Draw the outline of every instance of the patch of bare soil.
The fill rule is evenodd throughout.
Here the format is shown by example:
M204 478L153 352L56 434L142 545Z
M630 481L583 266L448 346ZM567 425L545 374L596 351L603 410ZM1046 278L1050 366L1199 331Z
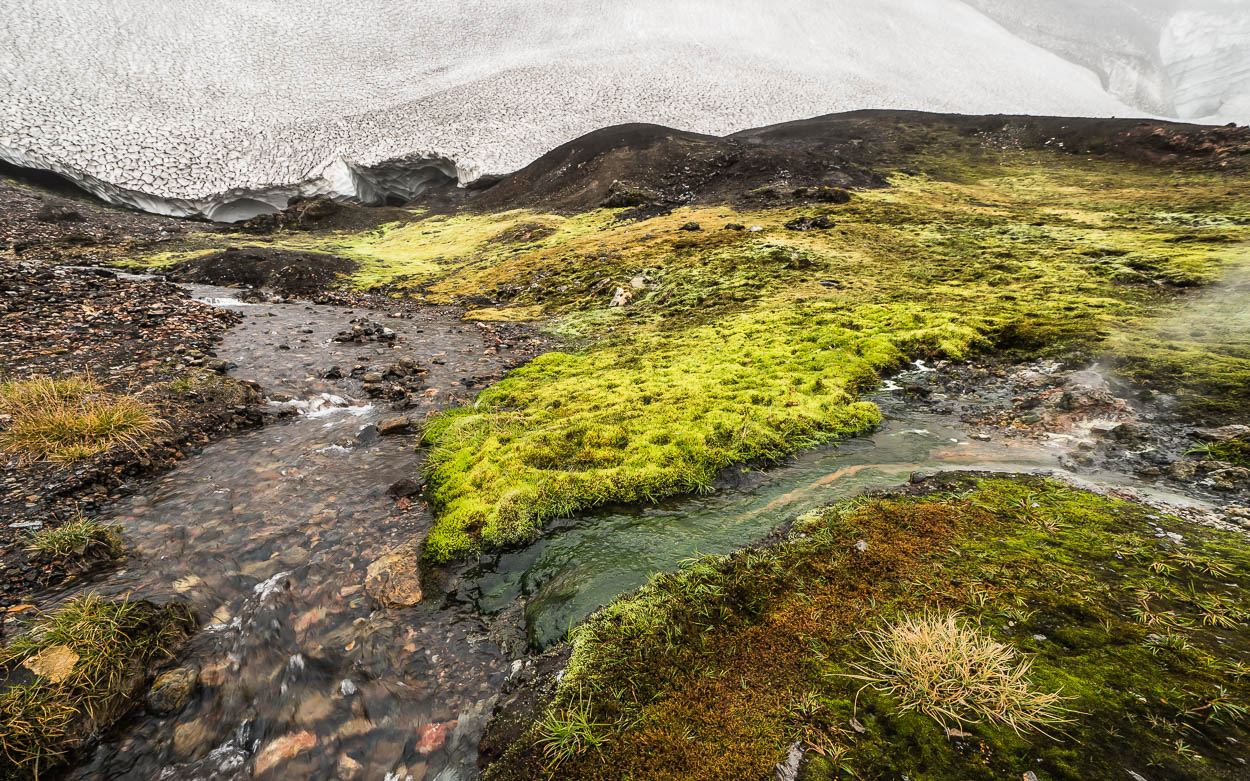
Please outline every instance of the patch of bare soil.
M354 270L357 263L348 259L323 253L301 252L264 248L249 247L245 248L230 248L224 251L190 259L173 266L168 275L174 281L232 286L244 286L269 289L284 295L301 296L312 294L332 286L339 277Z

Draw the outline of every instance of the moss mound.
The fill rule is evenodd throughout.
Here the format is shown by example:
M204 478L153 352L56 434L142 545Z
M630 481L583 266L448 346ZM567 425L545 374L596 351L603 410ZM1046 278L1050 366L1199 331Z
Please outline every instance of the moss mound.
M573 633L567 671L487 772L487 778L769 779L795 748L803 751L801 778L998 779L1033 773L1041 780L1130 777L1190 779L1244 779L1250 728L1250 543L1242 537L1160 515L1149 508L1030 477L982 479L949 475L931 493L860 499L807 514L778 545L694 561L597 613ZM920 616L954 616L942 642L1000 661L999 672L1017 676L1015 698L956 697L973 683L1001 694L1003 682L975 666L928 669L922 653L900 663L896 651L880 654L893 630ZM1048 718L1011 722L987 711L1040 696L1052 707ZM490 728L497 733L516 719L505 711ZM902 644L914 651L916 630ZM919 642L933 643L931 627Z

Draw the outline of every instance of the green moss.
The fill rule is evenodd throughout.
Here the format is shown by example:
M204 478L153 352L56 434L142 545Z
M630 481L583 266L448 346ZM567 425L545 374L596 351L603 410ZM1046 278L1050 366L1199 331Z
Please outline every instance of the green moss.
M859 391L874 384L879 373L917 355L961 357L983 340L977 324L948 315L939 317L905 305L847 308L816 303L771 313L754 312L686 330L636 333L597 350L545 354L478 397L472 410L453 410L432 421L425 438L435 445L428 463L432 499L441 512L427 543L427 554L440 561L476 545L476 537L489 546L525 540L542 521L612 501L653 501L669 495L707 490L721 468L753 460L774 461L797 449L870 428L881 420L875 405L854 400Z
M505 257L481 254L481 239L469 249L480 254L429 286L430 293L453 297L487 290L526 312L548 312L557 331L591 342L582 352L548 355L481 395L471 411L449 412L426 433L432 452L429 481L440 519L427 543L427 555L438 562L481 547L525 540L547 519L611 501L637 502L707 488L719 469L739 461L771 460L821 441L873 426L877 413L854 399L880 374L914 358L965 358L985 350L1020 356L1097 353L1113 342L1129 360L1152 361L1153 340L1126 337L1149 329L1148 312L1173 306L1161 292L1216 278L1242 257L1235 239L1249 234L1231 219L1200 224L1175 218L1177 201L1204 200L1217 183L1199 176L1162 200L1136 172L1058 170L1046 174L1008 169L962 184L906 176L830 211L838 224L831 230L796 232L782 226L810 209L788 208L742 213L721 206L685 209L638 224L611 224L598 212L565 219L541 240ZM1164 388L1185 384L1204 398L1233 399L1245 391L1219 379L1218 362L1199 359ZM606 306L618 286L634 292L629 307ZM498 228L485 217L462 217L479 221L476 237ZM761 227L757 232L722 230L731 221ZM698 233L678 230L689 220L704 226ZM512 213L508 223L538 218Z
M659 575L643 589L596 614L572 634L572 656L546 714L590 702L585 721L612 726L597 752L567 757L552 775L563 778L767 778L795 740L810 752L804 779L911 777L965 779L1017 777L1029 770L1046 779L1112 778L1135 771L1148 778L1241 778L1243 746L1250 735L1250 639L1250 546L1243 537L1181 522L1136 505L1033 478L979 480L953 477L944 492L920 498L889 497L851 502L809 514L797 522L787 541L773 547L696 560L679 573ZM956 611L1031 662L1029 686L1062 695L1073 723L1018 733L1008 725L966 718L952 736L938 722L851 677L868 654L863 631L924 610ZM486 775L493 779L531 777L551 760L537 749L535 726ZM1180 534L1181 542L1159 534L1161 529Z
M1223 441L1210 443L1194 449L1189 452L1206 458L1224 462L1238 467L1250 467L1250 441L1243 439L1231 439Z

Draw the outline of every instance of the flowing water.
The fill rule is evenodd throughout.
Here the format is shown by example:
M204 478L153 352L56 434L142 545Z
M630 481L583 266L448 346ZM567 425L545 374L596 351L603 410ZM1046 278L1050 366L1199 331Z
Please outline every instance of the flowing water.
M477 738L511 663L489 635L485 617L517 610L531 646L547 646L596 607L696 553L724 553L764 536L773 526L808 509L874 487L895 486L915 470L958 468L1040 471L1054 468L1070 443L985 442L970 438L953 410L918 412L893 385L876 396L888 423L872 435L809 452L775 469L738 470L710 495L673 499L651 507L609 509L555 525L535 544L482 559L458 573L446 599L432 598L412 609L380 610L363 590L366 566L396 544L418 537L432 522L425 507L397 508L385 488L420 468L414 436L379 437L373 425L389 411L362 398L360 385L349 377L351 367L409 358L429 370L416 415L469 397L468 383L499 374L510 364L508 350L485 343L478 329L436 309L402 317L301 303L242 303L231 289L192 286L198 299L242 312L245 321L227 333L217 355L236 364L231 376L255 380L294 415L283 421L217 441L114 509L132 552L125 569L91 585L102 593L187 601L208 624L190 643L182 663L198 670L201 684L187 705L166 718L137 711L122 733L106 741L70 775L77 779L431 779L445 781L473 776ZM397 345L340 343L332 338L362 314L397 331ZM321 379L332 366L342 367L344 379Z
M465 379L501 372L508 356L484 343L477 328L439 310L405 319L301 303L242 305L231 290L192 287L197 298L239 310L245 321L227 333L217 355L238 364L231 375L256 381L298 413L288 420L216 442L115 509L132 552L125 569L92 586L105 593L157 600L185 599L209 625L190 643L185 662L199 669L202 686L189 705L169 718L142 716L73 773L74 778L250 778L253 754L274 778L456 778L471 769L481 720L506 664L488 641L481 621L466 610L423 605L409 610L378 611L361 588L367 565L395 544L411 538L429 525L428 511L397 512L385 488L419 468L414 436L379 437L373 424L390 411L363 400L354 379L320 380L329 368L394 361L402 355L429 369L418 414L466 397ZM362 314L397 331L398 345L339 343L332 338Z
M955 413L919 410L893 381L883 391L868 397L882 409L885 424L872 434L803 453L783 465L768 469L741 469L727 475L715 491L707 495L672 499L650 506L617 508L553 525L536 543L489 557L463 575L456 594L486 614L498 614L521 605L520 623L531 648L547 648L595 609L642 585L654 572L677 569L683 560L701 554L725 554L761 539L780 524L818 506L848 498L869 489L896 486L908 480L912 472L951 469L1022 472L1060 472L1060 456L1070 450L1077 439L1066 436L1044 440L972 439ZM1146 489L1123 475L1099 474L1098 484ZM924 365L895 379L903 383L923 379ZM1189 503L1184 497L1165 496L1168 501Z

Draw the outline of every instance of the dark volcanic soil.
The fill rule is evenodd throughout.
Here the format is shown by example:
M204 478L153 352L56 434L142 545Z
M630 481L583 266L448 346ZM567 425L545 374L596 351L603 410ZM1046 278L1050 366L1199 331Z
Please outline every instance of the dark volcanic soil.
M1159 164L1178 162L1240 172L1250 166L1250 128L1201 126L1146 120L947 115L904 111L855 111L747 130L720 138L645 124L620 125L595 131L561 146L466 200L471 209L484 211L525 206L567 212L607 207L640 207L640 213L694 203L734 202L765 203L783 198L810 202L830 199L828 188L857 188L885 186L885 172L901 168L926 169L926 153L956 149L992 153L1016 149L1049 147L1075 154L1103 155ZM449 196L433 192L427 200L435 204Z
M189 232L211 230L211 225L137 212L108 205L52 174L43 174L0 164L0 252L12 250L17 256L55 258L65 255L78 255L93 248L104 248L164 241Z
M315 293L333 285L339 276L350 272L356 268L356 263L348 259L321 253L301 252L264 248L231 249L190 259L176 265L167 273L171 279L181 282L267 288L284 295L299 296Z

